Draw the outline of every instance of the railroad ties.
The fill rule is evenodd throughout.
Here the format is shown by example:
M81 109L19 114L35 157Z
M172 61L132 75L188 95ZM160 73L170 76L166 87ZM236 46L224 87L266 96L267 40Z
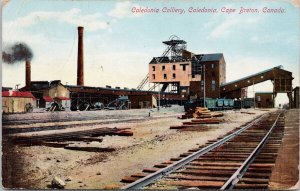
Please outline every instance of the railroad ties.
M151 168L144 169L143 172L124 177L121 182L130 184L125 185L122 189L135 189L139 188L156 189L185 189L195 187L202 189L221 189L239 169L244 169L239 172L237 178L233 179L232 188L239 189L267 189L269 181L275 162L279 148L281 144L284 128L284 120L283 113L277 112L266 114L255 122L246 124L247 128L243 127L238 128L215 140L211 140L205 145L192 149L185 153L182 153L179 157L173 158L160 164L155 165ZM187 163L183 163L183 165L177 168L177 164L193 155L203 149L203 154ZM208 148L215 143L226 139L222 144L210 150ZM234 136L230 139L225 138L229 136Z
M58 131L46 133L25 135L16 135L7 137L11 143L26 146L41 145L51 147L65 148L66 149L81 151L96 152L110 152L116 149L108 147L103 148L99 147L83 146L73 146L71 143L75 141L84 142L102 142L103 140L102 136L108 135L127 136L133 136L133 132L129 130L131 128L116 128L100 127L102 128L88 129L90 130L65 131L60 130Z

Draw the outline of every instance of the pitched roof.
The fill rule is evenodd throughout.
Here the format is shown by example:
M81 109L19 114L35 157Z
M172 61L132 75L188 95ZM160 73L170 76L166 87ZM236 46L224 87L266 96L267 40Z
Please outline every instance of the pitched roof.
M44 90L52 88L58 86L60 83L61 85L61 80L55 80L51 81L31 81L29 89L27 86L27 89L34 90ZM25 86L24 88L26 88ZM22 87L21 89L23 89Z
M54 102L53 98L52 98L48 96L43 96L43 99L47 102Z
M258 75L264 74L264 73L272 71L274 68L282 69L282 65L280 65L260 72L258 73L253 74L239 79L235 80L225 83L221 84L221 87L234 83L238 82L239 81L254 77Z
M53 99L66 100L70 100L70 98L64 97L56 97Z
M30 93L32 92L28 92L14 91L2 91L2 97L19 97L28 98L37 99Z
M273 92L255 92L255 94L273 94Z
M223 56L223 54L221 53L215 53L211 54L204 54L201 60L201 61L205 62L206 61L219 61Z

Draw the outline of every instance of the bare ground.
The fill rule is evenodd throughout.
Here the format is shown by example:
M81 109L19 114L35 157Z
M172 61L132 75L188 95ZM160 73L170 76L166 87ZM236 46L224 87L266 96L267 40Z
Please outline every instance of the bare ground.
M133 137L105 136L102 143L91 142L90 145L105 147L113 147L117 149L116 151L107 153L103 152L98 153L94 152L74 151L61 148L56 148L41 146L23 147L11 145L3 144L3 178L4 180L3 185L7 188L29 188L42 189L47 187L55 176L59 177L65 180L69 178L72 181L67 181L66 189L101 189L110 184L121 186L120 180L124 176L139 172L144 168L148 168L154 165L168 160L173 157L176 157L190 149L203 144L209 140L214 139L251 120L257 116L268 111L256 110L246 110L255 113L254 115L246 114L239 111L224 111L225 124L211 125L211 129L207 131L181 131L168 129L172 125L179 125L184 121L190 121L177 119L178 114L183 114L182 109L166 109L159 112L152 112L150 117L145 118L149 111L116 111L116 115L123 118L134 117L143 117L133 122L124 123L110 122L109 127L130 127L134 134ZM82 112L80 115L87 116L84 121L93 120L97 120L98 113L95 112L91 113L94 117L88 117L90 112ZM7 120L15 121L29 117L23 115L21 116L9 116ZM117 118L111 113L100 119L107 120ZM85 126L75 127L80 129L91 128L91 124ZM75 120L73 115L68 113L69 119ZM74 144L84 145L88 143L78 142ZM103 125L92 125L94 127L104 126ZM64 129L61 131L69 131L69 129ZM74 116L79 116L75 111ZM26 125L30 128L30 123ZM63 119L61 123L66 122ZM60 122L54 122L59 125ZM17 128L20 126L13 126Z
M282 144L277 157L274 169L273 168L272 175L270 181L270 189L282 190L285 189L299 189L299 131L299 109L290 109L285 115L285 130Z

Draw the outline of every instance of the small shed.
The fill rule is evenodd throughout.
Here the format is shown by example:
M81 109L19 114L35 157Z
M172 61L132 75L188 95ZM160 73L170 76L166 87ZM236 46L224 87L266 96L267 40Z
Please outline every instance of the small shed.
M57 97L53 98L56 103L66 111L70 111L71 101L71 99L67 97Z
M255 102L257 107L260 108L272 108L274 107L274 103L273 92L256 92L255 95Z
M50 108L53 103L54 103L54 99L48 96L43 96L44 103L45 103L44 107L46 108Z
M35 102L36 98L30 93L32 92L23 92L10 90L8 91L2 91L2 112L5 113L14 113L31 112L35 106Z

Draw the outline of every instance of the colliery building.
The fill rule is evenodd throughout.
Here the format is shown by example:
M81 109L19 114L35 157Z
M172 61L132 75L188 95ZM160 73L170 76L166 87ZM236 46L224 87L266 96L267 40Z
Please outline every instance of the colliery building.
M166 89L171 87L171 91L181 94L183 98L184 97L188 98L189 96L194 97L203 97L205 90L206 97L215 98L220 98L220 85L226 82L226 63L224 57L222 53L210 54L195 54L185 50L182 50L182 55L177 56L170 59L167 57L154 57L149 64L149 82L162 84L162 92L169 91Z
M223 53L205 54L192 53L186 49L186 42L173 35L166 41L162 41L166 48L162 55L157 57L153 57L149 62L148 67L149 72L137 87L133 89L117 87L113 88L109 86L103 87L93 87L84 85L84 49L83 45L84 27L78 27L78 48L77 71L77 85L63 85L60 80L49 81L31 81L31 65L30 61L25 61L26 75L25 80L26 86L20 89L20 91L30 93L35 100L35 106L41 108L53 106L53 102L66 110L85 110L97 105L103 105L107 107L123 108L127 109L134 108L147 108L156 107L160 104L184 104L187 100L206 98L217 99L221 98L242 99L247 98L247 87L264 81L271 80L273 84L273 92L266 94L268 95L257 94L256 100L260 107L273 107L275 98L278 93L287 93L290 103L290 107L294 107L299 106L299 88L293 89L292 84L293 77L291 72L285 70L280 66L275 67L231 82L226 82L226 62ZM7 97L3 107L7 107ZM6 109L6 111L11 113L12 109ZM259 95L262 101L257 100ZM146 83L150 88L146 89Z

